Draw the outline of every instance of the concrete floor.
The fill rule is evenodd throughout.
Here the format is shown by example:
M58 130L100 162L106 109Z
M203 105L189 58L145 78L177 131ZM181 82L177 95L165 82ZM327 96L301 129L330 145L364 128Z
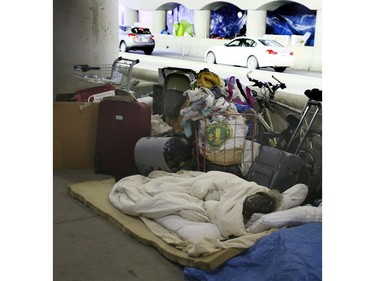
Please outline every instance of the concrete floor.
M68 185L84 181L105 179L111 176L96 174L91 170L71 170L67 171L54 171L53 176L53 281L100 281L141 280L148 281L169 280L173 281L184 280L183 273L183 267L167 260L152 247L143 245L124 233L109 221L100 216L80 202L69 195Z

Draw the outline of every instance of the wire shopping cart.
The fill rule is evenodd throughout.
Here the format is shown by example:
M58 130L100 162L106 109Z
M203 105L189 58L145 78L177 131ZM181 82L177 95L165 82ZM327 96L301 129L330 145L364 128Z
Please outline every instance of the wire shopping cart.
M120 89L130 90L130 88L132 85L132 72L135 65L139 63L138 59L135 60L118 57L112 64L96 65L91 66L86 64L78 64L74 65L74 76L78 79L87 82L95 84L111 84L115 86Z
M140 81L132 80L132 72L135 65L139 63L138 59L134 60L121 57L118 57L112 64L94 65L82 64L78 64L74 65L74 77L80 80L85 82L94 84L105 85L105 89L112 88L109 92L107 89L107 91L90 95L87 99L87 101L84 105L80 105L80 109L82 110L89 106L93 102L100 102L104 97L111 96L115 95L115 89L122 90L128 94L133 95L132 91L130 90L132 86Z
M229 114L211 114L200 120L198 125L195 129L195 157L197 161L197 170L206 172L212 170L216 170L228 172L235 174L241 177L245 176L255 158L260 146L255 140L254 128L256 116L250 113L231 113Z

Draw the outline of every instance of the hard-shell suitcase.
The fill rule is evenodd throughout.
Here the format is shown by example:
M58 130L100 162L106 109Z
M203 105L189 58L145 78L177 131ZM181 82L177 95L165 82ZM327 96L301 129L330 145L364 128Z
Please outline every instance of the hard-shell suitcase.
M80 102L92 102L95 100L92 98L96 96L94 95L107 96L114 96L115 94L115 88L113 85L109 84L104 84L106 85L102 85L88 88L80 90L75 93L73 97L75 101Z
M258 154L249 171L247 178L248 181L253 181L260 185L265 186L271 189L276 189L282 192L296 184L297 184L299 173L303 165L303 160L295 154L290 153L268 146L261 146Z
M137 173L134 157L134 151L136 143L140 138L150 136L151 132L151 107L146 104L134 101L130 101L118 99L104 99L99 105L98 113L96 142L95 155L95 169L97 173L109 174L114 176L117 180L123 177Z

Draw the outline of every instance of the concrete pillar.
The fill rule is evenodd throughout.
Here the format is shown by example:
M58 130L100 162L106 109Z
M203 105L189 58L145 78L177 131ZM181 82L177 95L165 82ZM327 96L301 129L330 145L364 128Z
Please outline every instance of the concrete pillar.
M118 1L114 0L54 0L53 5L53 98L59 93L73 93L77 90L88 87L95 86L94 84L83 83L74 78L74 64L88 64L92 65L105 64L110 64L119 56L118 27L119 22L118 15Z
M316 21L315 30L314 47L322 47L322 10L317 10Z
M125 25L133 26L134 24L134 23L138 22L138 11L131 9L126 7L124 11L125 13Z
M209 37L210 30L211 12L210 10L195 10L194 13L194 27L195 35L196 37L207 38Z
M247 36L252 36L263 37L266 31L266 18L267 14L266 10L248 10L247 13Z
M152 33L157 34L159 34L166 26L166 11L164 10L155 10L154 12L153 10L152 16L153 20L152 21L152 25L151 29Z
M317 10L316 21L315 30L315 34L313 52L311 60L311 64L308 70L317 71L322 71L322 10Z

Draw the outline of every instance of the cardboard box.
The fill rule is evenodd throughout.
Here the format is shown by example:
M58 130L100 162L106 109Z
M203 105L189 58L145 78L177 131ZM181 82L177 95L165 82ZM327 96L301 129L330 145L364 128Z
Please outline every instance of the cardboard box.
M98 103L93 103L83 109L79 108L85 103L77 102L54 102L53 107L53 170L86 169L93 169L94 165L96 133L96 128L98 112Z

